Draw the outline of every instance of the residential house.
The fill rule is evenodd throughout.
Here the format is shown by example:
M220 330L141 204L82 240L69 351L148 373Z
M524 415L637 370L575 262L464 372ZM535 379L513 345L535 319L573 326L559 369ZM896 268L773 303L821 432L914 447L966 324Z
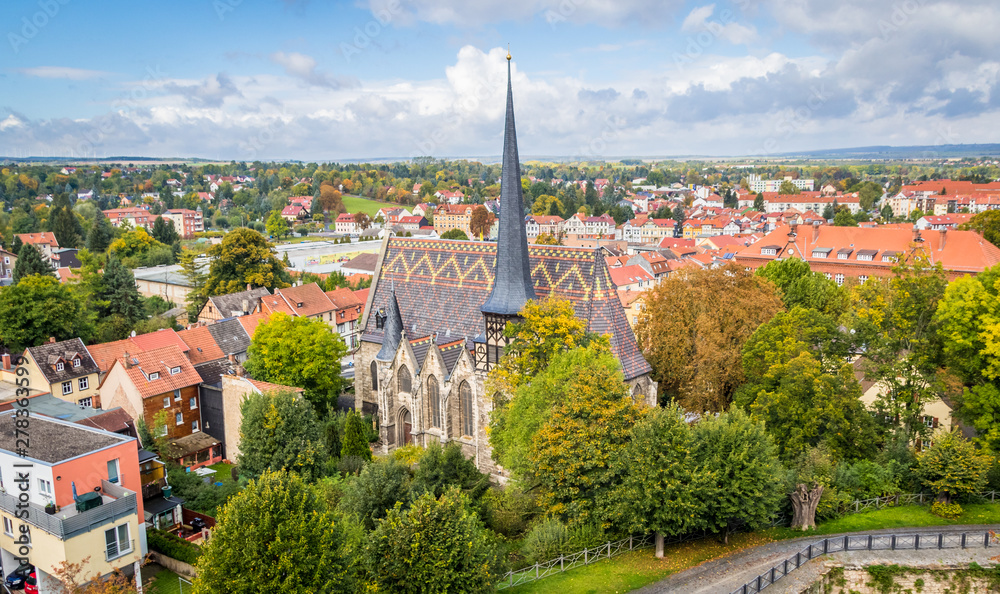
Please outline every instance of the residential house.
M347 213L343 213L337 216L335 223L335 232L339 234L358 234L359 226L354 219L354 215Z
M80 406L102 408L99 396L99 368L80 338L68 340L57 342L52 339L44 344L26 349L24 365L28 372L29 385L34 387L45 386L52 395Z
M209 297L198 316L198 322L212 322L233 317L253 314L261 311L260 299L271 294L266 287L252 288L246 290L225 295Z
M434 205L429 203L418 203L412 210L412 215L425 217L429 216L433 216L434 212Z
M172 495L168 497L164 496L163 491L167 484L167 473L165 465L156 454L141 448L138 453L139 470L145 522L157 529L174 532L178 530L182 522L183 515L182 506L184 500Z
M112 226L116 227L120 227L127 222L134 228L140 228L151 229L156 219L156 215L152 215L147 208L136 207L138 208L121 208L104 210L103 213L108 219Z
M17 259L17 255L0 247L0 286L12 284L13 280L12 278Z
M618 291L618 296L625 314L627 320L630 326L634 331L638 323L639 317L644 308L644 291L630 290L626 289Z
M331 328L335 327L334 317L335 307L325 292L315 282L281 289L276 289L273 295L261 298L261 311L266 314L284 313L288 315L321 320L327 323Z
M335 307L334 316L337 331L350 352L360 345L357 325L365 304L350 288L340 288L325 293Z
M204 223L202 213L199 206L197 210L183 209L171 209L163 212L162 216L165 220L172 223L179 236L184 239L191 239L195 237L195 234L204 231Z
M966 274L976 274L1000 262L1000 250L973 231L901 229L882 226L873 228L845 227L818 225L803 229L793 225L780 227L757 242L738 251L736 261L750 269L755 269L773 260L796 257L806 260L814 271L825 275L841 286L847 278L863 282L874 276L890 276L897 261L911 261L916 254L925 257L932 265L940 263L949 278L954 279Z
M216 322L207 326L212 338L229 361L241 364L248 358L247 351L251 342L251 337L242 322L250 318L267 314L253 314L249 316L243 316ZM269 299L272 297L263 297L262 299Z
M441 202L452 205L456 205L462 202L466 196L460 191L439 191L434 194Z
M341 271L344 275L349 276L353 274L365 274L370 276L374 273L378 260L378 254L372 253L361 253L356 256L341 266Z
M954 418L952 405L939 397L931 396L921 401L922 422L928 431L942 430L949 432L958 425L958 421ZM866 360L860 357L853 362L854 374L861 387L862 392L861 401L869 410L875 410L875 406L878 401L887 397L893 398L891 386L885 381L868 379L865 372ZM920 444L916 444L919 449Z
M414 215L408 216L400 217L398 224L404 231L413 232L418 230L422 227L428 225L427 219L422 216Z
M170 303L179 304L186 302L187 295L192 291L191 283L180 265L162 265L154 267L138 268L133 270L136 286L140 294L146 297L158 296Z
M404 216L409 216L410 212L403 208L393 207L386 207L378 210L375 219L381 217L384 221L384 226L387 228L392 226L398 224L400 218Z
M471 226L471 216L475 205L463 205L441 204L436 210L433 217L433 222L434 230L439 236L453 229L458 229L464 232L467 236L472 237Z
M915 226L921 230L930 229L934 230L951 229L955 229L960 225L968 222L974 215L970 213L964 214L955 213L951 214L945 214L937 216L925 216L918 219Z
M18 234L17 237L21 240L22 244L31 244L39 251L45 261L51 264L54 251L59 249L59 245L53 233L49 232L36 233Z
M530 240L534 240L540 235L545 234L557 237L561 234L563 220L561 217L553 215L529 215L525 220L527 236Z
M651 288L655 282L653 275L648 272L640 265L628 265L609 269L610 276L612 281L619 290L629 290L642 291Z
M142 499L137 496L140 484L136 439L41 415L32 415L27 431L21 424L23 417L12 414L0 415L0 512L4 530L0 537L0 564L8 573L23 563L34 565L40 592L64 591L55 575L63 563L80 565L84 576L107 576L117 570L132 576L147 555ZM19 539L30 534L30 546ZM23 436L30 431L30 441Z
M632 266L637 265L641 267L656 280L659 280L666 277L670 271L668 260L663 254L655 251L646 251L635 255L627 259L623 266Z
M295 204L293 205L285 206L279 215L290 223L295 223L306 218L308 214L304 208L300 205Z

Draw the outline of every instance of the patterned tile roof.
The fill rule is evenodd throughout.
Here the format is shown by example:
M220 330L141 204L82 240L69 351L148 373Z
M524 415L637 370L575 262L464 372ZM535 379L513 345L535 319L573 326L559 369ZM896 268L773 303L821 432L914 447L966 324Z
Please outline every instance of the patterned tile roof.
M437 333L442 337L450 330L450 339L472 338L483 333L485 327L480 307L489 295L493 282L496 244L482 242L389 238L383 260L382 272L373 297L370 313L387 306L394 285L404 329L411 340ZM540 300L551 294L574 302L578 318L587 320L589 331L610 335L612 347L621 362L627 380L649 373L651 368L639 351L603 259L597 250L559 246L530 246L529 251L530 271L535 293ZM376 328L375 315L368 314L362 340L381 343L384 331Z

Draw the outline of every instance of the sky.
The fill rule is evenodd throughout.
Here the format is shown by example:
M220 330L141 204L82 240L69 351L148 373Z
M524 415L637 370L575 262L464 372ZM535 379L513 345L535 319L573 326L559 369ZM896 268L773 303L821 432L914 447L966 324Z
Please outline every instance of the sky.
M521 158L613 159L622 157L717 156L768 156L794 151L878 145L927 145L998 142L1000 111L1000 7L995 0L722 0L712 3L684 0L363 0L348 2L273 0L101 0L3 0L0 9L0 157L61 156L73 158L130 156L319 161L418 157L487 158L501 154L508 43Z

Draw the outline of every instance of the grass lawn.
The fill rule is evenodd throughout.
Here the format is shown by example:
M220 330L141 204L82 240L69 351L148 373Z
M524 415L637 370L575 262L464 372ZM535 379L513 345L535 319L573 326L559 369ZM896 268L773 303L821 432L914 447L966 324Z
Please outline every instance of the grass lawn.
M231 473L231 469L236 465L221 462L208 467L216 471L215 482L222 482L224 487L234 482Z
M714 538L666 546L664 560L656 559L652 548L629 552L614 558L558 574L528 584L505 590L517 594L556 592L567 594L615 594L630 591L662 579L671 574L743 549L789 538L891 528L912 528L951 525L1000 523L1000 504L964 504L962 517L953 521L931 515L929 506L904 506L857 514L821 523L817 530L806 533L785 528L774 528L752 533L732 535L728 545L724 545Z
M183 592L180 588L179 576L173 572L156 564L152 564L143 568L143 578L147 584L151 576L152 580L149 586L145 591L150 594L187 594L192 591L190 586L185 583Z
M380 202L353 195L343 195L342 200L345 207L349 213L354 214L358 212L366 212L370 217L374 218L378 210L388 206L399 207L400 204Z

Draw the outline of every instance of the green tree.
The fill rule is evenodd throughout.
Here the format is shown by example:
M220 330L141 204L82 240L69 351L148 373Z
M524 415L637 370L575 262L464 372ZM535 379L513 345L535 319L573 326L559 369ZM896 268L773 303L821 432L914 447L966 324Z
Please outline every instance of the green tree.
M291 231L288 221L281 216L280 212L274 210L267 219L265 228L268 235L275 238L279 238L289 235Z
M133 273L123 265L115 254L110 254L104 267L99 299L108 303L105 315L120 315L131 325L145 318L144 308L142 298L137 290Z
M68 286L60 283L53 275L31 275L23 278L18 284L0 289L0 342L16 352L28 347L40 345L52 336L58 341L79 337L88 343L93 326L93 314L85 308L84 301Z
M706 416L694 426L695 459L702 471L713 478L712 489L705 499L704 520L710 530L722 533L726 543L730 533L739 526L747 525L754 529L766 526L778 511L785 495L781 478L783 471L774 441L766 431L764 423L752 419L737 407L717 416Z
M242 419L240 427L240 451L238 463L242 474L255 478L264 474L266 470L295 472L310 480L317 478L321 475L326 456L321 427L311 404L292 390L252 394L244 400L241 406Z
M871 210L875 204L883 196L883 188L878 183L871 181L866 181L858 188L859 200L859 204L862 210L867 211Z
M369 441L365 437L365 431L364 422L359 414L355 412L349 413L345 423L344 436L343 442L341 448L341 457L355 456L370 461L372 457Z
M978 450L973 443L965 439L956 431L939 433L935 436L933 446L918 454L915 472L925 486L937 493L939 498L948 503L955 497L978 493L986 485L989 471L995 460L989 453Z
M478 470L473 462L463 454L461 446L456 442L450 442L443 447L437 443L432 443L421 456L414 474L412 489L417 494L428 492L439 498L449 487L457 487L474 502L478 502L490 486L489 477Z
M152 236L158 241L169 246L180 239L172 221L169 221L158 215L154 222L151 232Z
M937 306L935 317L939 327L945 361L952 370L958 373L965 383L972 384L1000 378L1000 283L1000 265L986 269L976 277L966 276L956 279L948 284Z
M346 522L332 513L301 478L293 473L268 471L251 483L223 507L211 539L202 549L194 591L200 594L252 594L283 591L308 592L353 592L355 587L351 557L356 554Z
M625 531L645 533L652 532L674 536L706 528L708 499L714 493L716 478L712 472L705 469L695 457L695 443L693 433L685 420L683 411L673 403L665 407L647 410L640 421L632 428L629 441L613 464L622 481L611 490L605 509L611 524Z
M81 223L72 209L66 194L57 194L53 202L53 206L49 214L49 228L53 233L60 246L66 248L74 248L80 245L84 233Z
M111 243L108 250L114 253L121 259L132 259L138 263L148 254L153 250L157 248L169 248L156 240L142 227L127 230Z
M485 593L493 591L502 567L501 558L493 538L470 507L469 500L456 489L451 489L436 500L429 492L418 498L407 511L396 505L368 538L366 556L369 572L379 591L407 594L431 594L445 592Z
M995 245L1000 245L1000 211L994 210L987 210L974 216L966 223L960 226L960 229L976 231L978 233L989 242Z
M764 196L762 191L755 196L753 204L753 210L759 212L764 212L765 206Z
M255 287L265 287L272 291L276 288L288 287L290 279L285 267L277 257L273 246L259 233L249 228L238 228L227 233L220 244L214 245L206 252L211 260L208 276L205 280L204 297L222 295L242 291L249 284Z
M462 230L457 228L455 229L451 229L441 234L440 238L447 240L457 240L468 241L469 239L468 235Z
M38 275L53 276L53 270L51 266L43 260L41 255L34 245L30 244L23 244L18 252L18 257L16 261L12 276L13 284L17 284L24 278L33 275Z
M108 219L102 213L98 213L93 223L87 236L87 249L96 254L105 252L114 238L114 229Z
M974 441L995 452L1000 451L1000 391L994 382L963 388L963 393L956 410L957 416L974 427L977 433Z
M848 209L845 208L838 211L835 215L833 225L843 227L856 227L859 225L854 217L853 217Z
M609 493L619 481L619 473L612 463L621 453L629 438L629 433L640 415L640 408L633 403L616 359L607 351L586 367L576 366L576 372L566 383L565 398L555 403L551 414L538 431L529 451L534 483L538 485L539 505L550 514L564 517L571 523L588 524L602 517Z
M779 188L779 194L786 195L792 195L801 193L801 189L796 186L792 181L785 179L781 184Z
M205 289L207 278L206 267L199 260L199 256L196 252L185 250L180 254L179 263L190 289L186 297L186 306L188 322L197 322L198 316L208 299Z
M369 531L374 529L380 519L385 518L398 503L406 509L411 499L410 492L410 472L404 464L392 458L364 466L356 480L351 481L345 489L340 504L340 508L356 517Z
M809 263L799 258L785 258L787 259L770 261L764 266L757 269L756 274L771 281L779 289L782 300L786 308L802 307L815 309L828 314L837 314L846 307L846 294L836 283L819 273L811 271Z
M879 215L885 223L892 220L894 216L894 212L889 204L885 204L879 212Z

